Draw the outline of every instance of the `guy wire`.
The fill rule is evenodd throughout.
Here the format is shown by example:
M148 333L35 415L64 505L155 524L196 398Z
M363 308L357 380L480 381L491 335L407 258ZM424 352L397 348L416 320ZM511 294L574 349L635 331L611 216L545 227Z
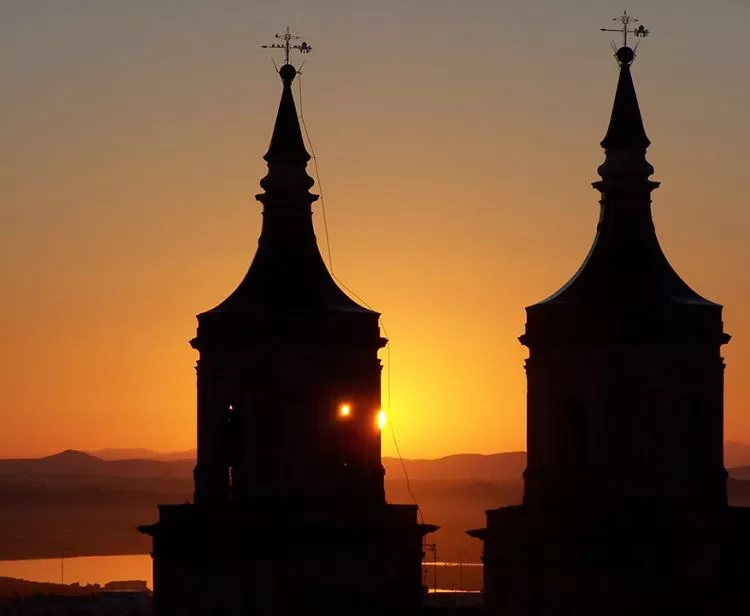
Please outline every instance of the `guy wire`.
M306 125L303 113L303 101L302 78L302 73L298 72L298 79L299 105L299 118L307 140L313 162L314 170L320 195L320 199L328 260L328 265L332 275L334 270L332 264L330 243L328 229L326 212L323 189L318 166L317 158Z
M303 104L302 73L298 71L299 117L310 151L315 177L320 195L320 199L329 269L334 280L339 284L352 296L368 309L375 311L372 307L335 275L332 260L329 234L323 190L316 154L304 119ZM424 524L424 518L418 502L412 490L409 477L404 460L401 454L393 425L392 418L388 417L388 423L396 451L405 477L407 492L416 506L420 524ZM379 321L387 342L385 346L386 352L386 404L388 409L392 409L391 402L391 346L387 331L381 314Z
M401 454L393 425L393 421L389 418L388 423L397 455L399 459L405 478L407 491L417 508L417 512L420 524L424 524L424 519L421 508L412 490L409 477L404 460ZM391 347L390 342L386 345L386 358L387 362L386 371L386 400L388 408L391 409ZM381 326L387 338L387 332L381 318Z

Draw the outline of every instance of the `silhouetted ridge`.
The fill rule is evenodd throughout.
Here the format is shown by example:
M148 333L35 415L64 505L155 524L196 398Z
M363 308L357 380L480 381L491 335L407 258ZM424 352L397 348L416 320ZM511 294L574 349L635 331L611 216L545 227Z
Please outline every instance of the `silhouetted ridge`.
M60 452L42 458L40 459L51 461L77 461L84 462L88 461L91 462L100 461L101 459L91 454L77 450L67 449Z
M168 462L148 459L135 459L107 460L79 451L67 450L62 452L41 458L19 459L0 459L0 476L53 475L112 477L163 477L189 475L193 465L193 460L177 460Z

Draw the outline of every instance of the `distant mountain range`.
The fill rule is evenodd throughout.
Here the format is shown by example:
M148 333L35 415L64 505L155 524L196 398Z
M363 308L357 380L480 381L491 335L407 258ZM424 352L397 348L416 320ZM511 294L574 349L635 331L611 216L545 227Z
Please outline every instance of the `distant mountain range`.
M107 459L91 453L68 450L44 458L0 460L0 527L8 532L0 532L0 559L52 558L59 555L59 546L70 548L71 555L146 554L150 548L148 538L135 531L136 526L156 520L158 504L189 502L193 495L194 451L164 455L140 449L97 452L104 456L111 455L121 459ZM406 483L401 460L388 457L383 459L386 470L386 497L389 502L402 503L417 502L425 519L441 528L431 539L440 545L440 554L455 555L460 550L468 561L480 562L481 543L466 536L465 529L482 527L486 510L520 503L523 496L522 474L526 464L524 451L488 455L462 454L432 460L404 459L410 482ZM734 505L750 507L750 447L732 443L728 448L728 463L737 465L728 484L729 502Z
M170 453L160 453L145 449L105 449L90 453L73 450L68 450L42 458L0 460L0 479L4 476L77 476L100 477L156 478L162 477L191 478L195 460L195 450ZM508 452L493 454L458 454L436 459L403 459L388 457L383 458L387 479L404 479L404 467L411 480L467 480L502 484L520 482L526 463L526 452ZM734 478L750 479L750 446L728 441L725 445L725 464Z
M42 458L0 460L0 480L5 476L24 477L63 476L151 478L160 477L191 477L195 461L195 451L165 454L140 449L124 450L103 450L105 456L116 454L123 457L116 459L109 459L90 453L73 450L68 450ZM474 454L459 454L433 460L404 460L403 464L398 458L383 457L387 478L404 479L404 466L411 480L461 480L488 481L500 483L519 481L526 463L526 452L511 452L488 455Z
M142 459L166 461L184 460L189 459L194 460L196 456L196 449L174 452L162 452L141 448L110 448L86 452L92 455L105 460ZM750 466L750 446L736 441L726 441L724 446L725 466L729 468L744 466ZM436 459L411 459L408 461L420 464L453 460L457 458L474 457L477 462L481 466L494 456L515 455L523 452L512 452L508 454L506 453L483 455L479 454L458 454ZM388 460L397 460L394 458L384 458ZM485 462L478 461L481 457Z
M194 465L194 460L185 460L170 462L158 460L136 459L105 460L84 452L73 450L66 450L59 453L41 458L0 460L0 478L11 475L17 477L28 476L32 477L47 476L126 477L133 478L189 476Z
M192 449L174 452L161 452L143 448L108 448L97 450L84 452L90 455L94 456L103 460L113 460L142 459L164 461L194 460L196 456L196 450Z

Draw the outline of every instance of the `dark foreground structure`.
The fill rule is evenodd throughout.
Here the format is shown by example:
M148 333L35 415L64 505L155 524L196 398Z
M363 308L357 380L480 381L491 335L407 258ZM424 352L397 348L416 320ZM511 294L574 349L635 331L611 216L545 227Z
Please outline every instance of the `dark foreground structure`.
M720 349L730 338L723 330L722 307L696 294L673 270L659 246L651 215L652 167L646 159L647 139L631 76L634 51L624 46L617 51L620 73L609 129L602 143L606 155L594 187L601 192L601 211L593 247L577 274L553 296L527 308L526 330L520 340L528 349L527 440L528 454L523 505L487 511L487 528L469 532L484 541L486 613L510 616L720 614L745 613L741 595L750 573L750 510L727 506L726 473L723 463L723 362Z
M311 205L318 197L308 192L314 183L305 170L310 157L305 149L291 89L296 69L287 63L279 71L284 87L268 154L268 175L260 182L264 192L256 197L263 205L263 224L256 256L238 288L218 306L198 316L198 333L191 343L198 352L198 444L194 504L160 506L159 522L139 529L153 537L154 611L157 616L336 613L358 615L408 612L420 608L424 594L421 568L423 535L437 527L417 523L417 506L386 504L379 427L381 365L377 353L387 341L379 335L378 314L353 302L335 283L322 260L313 230Z

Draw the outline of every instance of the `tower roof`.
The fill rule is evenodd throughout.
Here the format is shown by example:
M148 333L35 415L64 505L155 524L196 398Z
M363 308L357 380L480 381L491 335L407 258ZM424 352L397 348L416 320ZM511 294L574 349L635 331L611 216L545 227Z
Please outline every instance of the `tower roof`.
M636 53L631 48L622 46L616 53L620 71L609 127L601 144L605 151L605 160L598 170L603 179L593 184L602 193L601 206L602 210L594 242L585 261L570 281L558 291L538 305L567 304L604 306L627 305L653 306L674 303L715 305L692 290L672 268L659 245L651 214L651 192L660 184L649 179L654 170L645 157L650 142L646 134L631 74L631 65Z
M255 198L263 204L263 225L257 252L245 277L231 294L216 307L202 314L198 318L224 313L271 318L278 324L294 319L306 322L313 316L331 312L364 313L378 317L376 313L357 304L340 289L326 267L318 248L313 226L311 204L319 197L309 192L315 181L305 172L310 156L305 147L291 86L298 71L290 64L286 64L278 71L282 81L281 98L268 151L264 157L268 165L268 174L259 182L264 191Z

